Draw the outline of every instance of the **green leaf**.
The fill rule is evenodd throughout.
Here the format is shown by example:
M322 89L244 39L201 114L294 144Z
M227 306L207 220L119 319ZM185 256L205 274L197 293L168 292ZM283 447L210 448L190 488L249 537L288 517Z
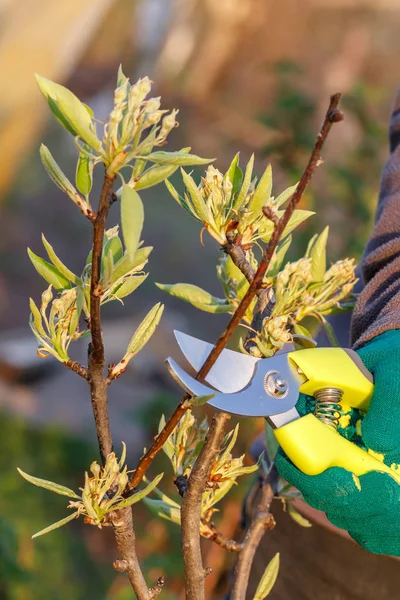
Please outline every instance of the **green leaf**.
M297 323L295 323L293 328L294 332L295 333L299 335L303 335L311 339L312 337L312 336L308 330L303 326Z
M167 180L165 182L167 188L171 195L179 205L183 208L193 217L197 219L199 219L198 218L192 208L185 200L177 191L171 183Z
M163 477L163 473L161 473L148 485L144 488L138 492L127 498L116 505L116 508L119 509L125 508L134 504L138 502L147 496L158 484Z
M223 313L232 311L232 305L225 300L213 296L209 293L197 286L190 284L181 283L173 284L166 284L156 283L157 287L173 296L185 301L204 311L212 313Z
M119 299L121 299L129 295L135 291L147 278L148 274L143 275L134 275L125 279L121 285L114 291L111 292L112 295Z
M117 80L117 87L119 87L125 83L128 79L124 74L122 70L122 65L120 64L118 69Z
M30 298L30 309L32 314L32 318L33 324L38 333L43 336L46 336L46 334L42 324L42 317L38 308L32 298Z
M74 136L78 136L91 147L98 152L102 150L102 145L96 134L94 123L87 109L83 104L70 90L43 77L36 75L37 82L41 91L47 100L52 111L55 115L58 121Z
M51 264L46 261L35 254L28 248L28 254L31 261L37 272L44 278L46 282L52 285L55 289L60 290L71 287L70 282L65 276L61 274L59 270Z
M82 311L84 302L84 293L82 287L77 287L76 296L75 309L73 312L68 332L70 336L74 335L77 329Z
M63 191L79 206L85 204L84 200L77 191L72 184L64 174L54 159L47 147L43 144L40 145L40 154L41 160L49 176L56 185Z
M262 207L267 203L271 196L272 186L272 170L271 165L268 165L259 183L256 188L254 195L249 204L249 210L252 211L254 219L260 216Z
M291 502L287 503L288 512L291 518L298 524L303 527L308 528L312 527L312 523L311 523L297 511Z
M136 270L139 270L143 268L147 262L148 257L154 247L150 246L141 248L137 251L132 259L126 254L122 257L114 267L111 282L115 282L122 277Z
M305 255L305 258L310 258L310 253L313 246L315 242L318 237L318 234L316 234L312 236L308 243L307 248Z
M326 334L329 340L329 341L333 347L339 347L340 345L338 340L335 334L334 330L332 326L326 318L321 315L320 318L322 321L323 326Z
M134 355L140 351L152 336L160 320L164 309L164 305L157 303L147 314L136 330L132 337L128 346L127 353Z
M55 252L53 248L50 244L42 233L42 241L47 253L49 258L53 264L56 269L65 277L76 285L80 285L82 283L81 279L77 276L70 270L62 262L58 257Z
M266 568L258 586L253 600L264 600L268 596L274 585L276 581L278 575L280 563L280 554L276 553Z
M237 210L241 207L245 200L247 196L251 182L254 162L254 155L253 153L246 167L243 183L241 189L233 206L234 209Z
M317 237L310 250L311 265L311 269L312 281L321 281L325 273L326 269L326 247L329 231L328 225L318 237Z
M274 205L277 209L278 208L291 198L294 193L296 189L298 184L295 185L290 187L283 191L274 201Z
M138 193L133 189L124 184L121 199L121 223L123 236L125 245L129 259L132 261L138 248L144 220L144 211L143 204Z
M174 446L169 436L164 444L162 448L164 452L168 457L172 462L172 457L174 456L175 452ZM166 416L162 415L159 424L158 429L158 433L160 433L164 427L166 423L165 417Z
M274 462L279 445L273 432L273 430L269 423L266 420L265 425L265 432L266 448L270 464Z
M85 196L89 194L92 188L93 160L88 156L80 152L77 164L76 175L76 185L79 191Z
M181 168L181 172L184 183L188 191L195 210L197 216L201 221L205 222L209 222L213 221L206 204L195 182L191 176L182 169Z
M113 264L116 265L123 255L123 250L122 243L120 239L117 235L115 235L108 239L104 246L103 251L103 255L108 255L111 250L113 260Z
M147 160L158 164L182 166L190 166L207 164L215 160L215 158L202 158L196 155L190 154L186 152L181 150L182 151L170 152L166 152L160 151L152 153L144 157Z
M282 235L282 239L289 235L290 233L302 223L313 215L315 214L315 212L301 209L295 210L290 219ZM264 241L268 241L269 237L272 232L272 230L266 240L264 235L261 239ZM284 211L278 211L278 216L281 217Z
M215 396L215 394L209 394L211 395L200 396L194 397L193 400L192 405L197 406L201 406L205 404Z
M156 185L169 178L180 167L173 165L156 165L144 172L134 186L135 189L138 190L149 188Z
M172 175L180 166L176 165L160 164L162 165L155 165L143 173L138 180L134 185L134 189L138 190L148 188L156 185L160 183ZM180 152L184 154L188 154L190 150L190 147L180 149Z
M239 157L239 151L233 159L228 170L225 175L223 179L229 179L232 185L232 197L239 190L242 182L243 176L242 170L238 167Z
M33 539L48 533L67 524L69 522L78 517L79 515L78 511L76 511L76 512L69 515L63 519L49 526L33 535L32 538Z
M66 487L44 479L37 478L26 473L17 467L17 470L22 477L32 484L36 486L44 488L57 494L65 496L76 499L79 499L79 496L72 490Z
M277 275L281 269L286 255L292 241L291 234L284 239L284 240L279 246L272 259L270 268L269 268L267 273L267 277L273 277Z
M147 507L158 516L165 519L180 525L181 520L180 517L180 506L172 506L168 503L162 500L146 498L144 498L144 502Z

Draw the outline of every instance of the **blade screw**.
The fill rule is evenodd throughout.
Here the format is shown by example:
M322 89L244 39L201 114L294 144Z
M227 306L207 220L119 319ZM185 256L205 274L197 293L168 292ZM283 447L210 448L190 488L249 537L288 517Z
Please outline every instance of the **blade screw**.
M275 398L283 398L287 395L289 388L288 384L281 374L276 371L271 371L265 375L264 380L264 388L267 393L271 396Z

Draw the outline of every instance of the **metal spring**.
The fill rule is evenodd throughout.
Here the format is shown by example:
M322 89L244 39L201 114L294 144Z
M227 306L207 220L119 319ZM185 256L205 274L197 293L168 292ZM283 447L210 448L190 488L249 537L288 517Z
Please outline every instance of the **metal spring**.
M315 391L315 402L314 415L323 423L336 429L338 428L341 412L340 414L341 409L340 402L344 392L338 388L323 388Z

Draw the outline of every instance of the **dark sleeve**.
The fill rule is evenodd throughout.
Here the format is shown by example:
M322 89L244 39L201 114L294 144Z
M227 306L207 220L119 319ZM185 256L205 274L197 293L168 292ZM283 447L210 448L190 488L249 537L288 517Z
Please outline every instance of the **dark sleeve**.
M389 330L400 329L400 88L399 88L392 114L389 129L390 155L383 171L376 215L375 225L365 249L361 262L361 269L363 289L358 298L352 317L350 340L353 348L357 349L376 336Z

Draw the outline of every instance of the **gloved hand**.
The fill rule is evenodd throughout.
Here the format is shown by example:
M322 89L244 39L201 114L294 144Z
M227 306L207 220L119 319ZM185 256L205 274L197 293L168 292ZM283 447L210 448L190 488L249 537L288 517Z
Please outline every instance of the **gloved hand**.
M345 469L334 467L317 476L309 476L304 474L294 466L280 448L275 462L281 476L301 491L306 502L315 508L325 512L329 520L337 527L347 530L353 539L372 553L400 556L400 483L388 474L376 471L366 473L358 477ZM357 351L366 367L374 375L374 392L368 413L363 417L359 412L348 408L343 411L340 421L339 432L353 442L365 448L377 458L400 473L400 330L391 330L376 337ZM296 407L302 415L312 411L315 400L302 394Z

